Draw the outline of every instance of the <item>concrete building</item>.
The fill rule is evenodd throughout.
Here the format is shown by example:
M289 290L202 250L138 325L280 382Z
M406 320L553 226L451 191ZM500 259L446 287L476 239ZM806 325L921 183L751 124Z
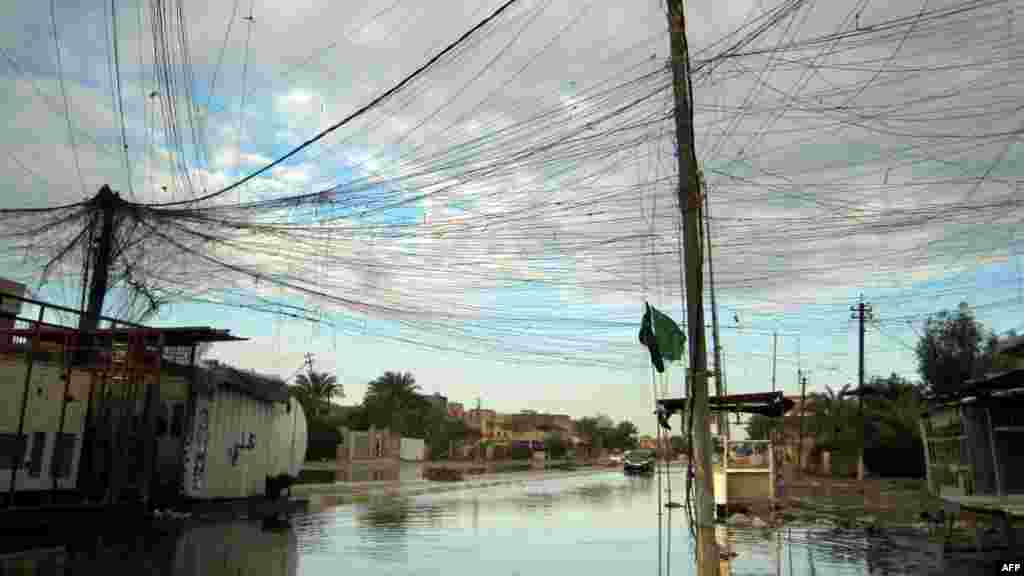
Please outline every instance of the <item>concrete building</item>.
M479 433L482 439L488 439L492 437L494 433L494 423L497 414L494 410L482 409L473 409L466 411L464 420L468 427Z
M269 479L284 476L297 477L306 450L306 422L301 407L289 398L283 382L225 367L195 367L195 347L202 342L242 340L223 331L210 328L152 328L102 319L113 327L84 333L62 324L57 311L76 317L78 312L7 293L3 295L9 326L0 333L0 490L9 500L35 502L41 493L75 493L79 498L110 503L135 500L154 503L193 499L241 498L265 494ZM19 302L16 310L6 304L12 299Z
M337 464L336 481L378 481L399 479L402 445L402 438L388 429L378 429L371 426L367 431L358 431L341 428L342 441L337 448Z
M449 418L461 420L465 419L465 409L462 403L449 402L447 406L447 413Z

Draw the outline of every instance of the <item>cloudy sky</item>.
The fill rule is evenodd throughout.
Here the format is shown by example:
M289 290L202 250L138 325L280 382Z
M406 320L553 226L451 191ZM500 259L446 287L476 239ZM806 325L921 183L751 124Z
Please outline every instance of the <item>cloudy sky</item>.
M582 415L603 412L653 432L652 383L646 353L635 340L644 300L683 320L674 178L677 173L665 8L660 2L521 0L401 92L287 161L202 207L330 191L322 212L290 211L290 222L330 224L333 231L296 232L293 244L250 234L238 248L220 248L219 258L307 278L304 285L365 306L343 306L182 265L173 282L242 289L266 298L323 309L325 325L211 305L180 303L165 307L156 323L224 326L251 341L216 347L215 358L290 378L312 351L319 369L338 373L350 404L361 399L367 381L387 370L412 371L425 391L503 411L530 409ZM838 9L832 3L729 0L687 2L688 36L693 54L695 141L711 204L711 232L724 361L731 393L771 389L773 342L777 342L776 383L788 393L797 393L797 369L809 371L811 391L856 382L857 334L849 309L862 292L876 312L866 340L867 373L917 376L912 349L927 315L967 301L986 325L999 332L1024 328L1018 208L1023 163L1019 2L855 2ZM185 5L184 22L175 22L170 1L160 27L148 2L57 4L8 2L0 6L0 109L6 128L0 140L0 208L47 207L83 200L105 183L139 203L179 201L218 190L274 160L383 93L493 11L501 2L276 3L240 1ZM73 281L43 290L53 300L77 301ZM682 387L678 368L659 385L675 396ZM8 276L31 279L33 272L5 259ZM161 58L170 58L174 85L159 77Z

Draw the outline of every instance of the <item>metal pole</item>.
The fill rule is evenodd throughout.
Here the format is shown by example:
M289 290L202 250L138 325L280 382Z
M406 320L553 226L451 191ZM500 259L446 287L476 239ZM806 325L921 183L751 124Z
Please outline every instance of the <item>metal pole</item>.
M71 363L69 357L69 340L76 337L65 335L63 352L64 374L65 385L61 405L59 425L54 444L54 454L56 455L57 446L60 446L64 430L69 393L71 376ZM50 474L52 482L52 498L55 500L57 496L58 484L58 480L54 470L55 458L51 458Z
M24 382L16 440L16 446L20 447L11 470L8 500L8 506L13 508L17 481L17 474L24 458L24 452L27 445L23 440L25 419L26 415L32 374L33 370L35 351L38 343L41 326L44 318L45 306L40 304L39 312L31 342L28 347L26 372Z
M675 116L679 178L678 199L684 222L687 314L692 385L694 447L697 551L697 576L717 575L719 571L719 558L714 533L714 492L709 423L706 345L704 327L701 227L701 202L695 153L691 103L692 89L687 41L685 33L685 18L682 0L670 0L668 4L675 110Z

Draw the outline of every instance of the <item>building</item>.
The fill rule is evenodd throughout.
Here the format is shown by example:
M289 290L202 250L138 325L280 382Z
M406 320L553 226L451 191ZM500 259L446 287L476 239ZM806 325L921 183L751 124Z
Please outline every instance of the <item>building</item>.
M465 416L465 412L464 405L461 403L449 402L447 406L447 413L449 417L453 419L464 420Z
M13 329L15 325L15 320L21 312L23 299L27 294L27 287L23 284L0 278L0 331Z
M465 412L465 416L464 420L468 427L478 433L484 439L488 439L492 437L494 432L494 422L497 415L494 410L482 409L472 409Z
M365 481L398 480L399 476L403 438L386 428L380 430L372 426L367 431L357 431L344 428L340 429L342 439L337 448L337 464L336 481Z
M111 503L140 500L149 503L199 499L241 498L266 494L268 481L297 476L306 451L306 421L300 405L290 399L283 381L217 365L199 367L194 364L196 346L202 343L243 340L212 328L153 328L103 318L110 327L85 333L61 323L58 312L78 316L76 311L22 298L8 292L2 298L20 303L0 335L0 490L9 501L33 503L44 493L70 493L83 499Z
M968 382L959 393L930 399L921 422L929 492L940 497L963 497L978 496L999 498L1014 495L1024 495L1024 445L1019 440L1024 429L1024 368L1017 368L1004 373Z

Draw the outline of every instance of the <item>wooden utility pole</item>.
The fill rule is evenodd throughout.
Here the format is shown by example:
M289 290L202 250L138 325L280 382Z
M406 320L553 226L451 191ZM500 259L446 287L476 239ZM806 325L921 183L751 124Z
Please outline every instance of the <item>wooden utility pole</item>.
M865 303L861 293L860 301L856 307L850 307L853 313L852 318L858 320L859 324L859 346L858 393L858 415L861 420L860 448L859 452L857 476L858 480L863 480L864 472L863 452L865 441L864 432L863 413L864 379L865 375L864 339L865 335L865 321L871 318L872 314L872 310L870 304Z
M718 314L715 295L715 289L710 224L710 204L705 181L702 173L698 172L700 187L704 197L704 210L705 239L707 246L707 255L711 304L713 338L714 342L714 368L716 397L725 394L724 373L724 368L722 364ZM718 415L717 422L718 432L723 438L728 439L728 418L725 412Z
M684 257L686 288L686 299L692 390L693 437L694 449L693 461L695 478L695 517L697 541L697 576L717 576L719 569L719 557L714 534L714 495L707 379L707 355L704 328L701 228L701 201L694 145L695 141L692 122L692 89L683 4L682 0L668 0L668 11L673 79L678 166L679 176L678 199L684 225L685 244Z
M84 314L80 316L79 330L86 331L97 330L109 281L109 273L113 258L113 243L115 223L115 213L116 205L121 199L105 184L95 197L90 201L98 212L101 226L95 246L89 248L94 251L92 257L91 279L87 301L88 305Z
M803 457L804 447L805 417L806 391L807 377L801 369L798 376L801 388L800 428L798 442L798 475L803 476Z
M777 332L773 332L772 363L771 361L772 377L772 392L776 392L776 375L777 353Z

